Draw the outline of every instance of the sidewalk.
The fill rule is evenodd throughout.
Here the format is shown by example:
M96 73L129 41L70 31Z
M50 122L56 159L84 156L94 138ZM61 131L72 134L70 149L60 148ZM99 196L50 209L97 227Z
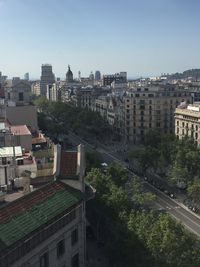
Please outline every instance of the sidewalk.
M185 205L184 202L186 196L182 194L177 194L177 195L176 199L173 199L174 201L175 202L183 208L185 209L193 215L199 219L200 219L200 214L194 212Z

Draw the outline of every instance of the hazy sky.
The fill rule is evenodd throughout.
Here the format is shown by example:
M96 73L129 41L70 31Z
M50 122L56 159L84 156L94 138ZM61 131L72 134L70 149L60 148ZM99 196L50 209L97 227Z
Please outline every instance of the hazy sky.
M200 36L199 32L200 26L200 0L194 0L70 0L0 0L0 71L9 76L23 76L24 72L29 72L31 78L40 78L41 63L52 63L54 74L59 77L64 77L69 63L76 78L80 69L82 76L88 76L91 71L100 70L102 74L127 71L129 76L141 76L158 75L162 73L182 72L188 68L200 68Z

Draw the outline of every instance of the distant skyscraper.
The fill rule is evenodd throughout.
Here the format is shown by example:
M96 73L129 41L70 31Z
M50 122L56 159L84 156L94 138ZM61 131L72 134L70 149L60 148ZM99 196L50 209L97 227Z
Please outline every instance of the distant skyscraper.
M95 80L100 80L101 79L101 75L100 71L97 70L95 73Z
M24 80L30 81L29 80L29 73L28 72L24 74Z
M69 83L73 82L73 74L71 70L69 64L68 66L68 70L66 74L66 82Z
M91 72L89 76L89 79L92 80L94 80L94 75L92 71Z
M43 64L41 67L41 74L40 89L40 93L41 95L46 96L47 89L47 85L52 85L55 81L55 77L52 71L52 65L48 64Z
M81 71L78 72L78 78L80 82L81 80Z

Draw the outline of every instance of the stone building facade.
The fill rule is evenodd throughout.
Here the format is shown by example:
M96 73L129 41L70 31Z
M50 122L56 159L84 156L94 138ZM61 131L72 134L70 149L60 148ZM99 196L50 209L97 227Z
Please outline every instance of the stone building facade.
M192 99L188 91L180 88L175 88L171 86L152 86L148 87L141 87L132 89L128 91L126 95L123 99L124 103L123 111L122 134L122 138L127 142L140 143L144 141L144 137L147 132L152 129L155 129L163 133L174 133L174 112L177 106L182 102L191 103Z
M192 138L199 147L200 143L200 105L198 104L192 104L194 105L183 106L179 106L175 111L175 133L178 138L181 139L186 136Z

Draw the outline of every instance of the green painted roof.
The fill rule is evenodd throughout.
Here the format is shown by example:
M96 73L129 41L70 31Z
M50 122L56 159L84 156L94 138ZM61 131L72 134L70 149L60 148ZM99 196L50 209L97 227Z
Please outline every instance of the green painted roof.
M55 217L76 204L83 198L81 192L70 187L66 185L62 189L58 191L54 194L40 202L35 205L29 209L20 210L20 211L8 220L3 223L0 223L0 249L4 248L11 245L27 236L32 232ZM31 201L30 195L27 201ZM9 204L12 205L12 203Z

